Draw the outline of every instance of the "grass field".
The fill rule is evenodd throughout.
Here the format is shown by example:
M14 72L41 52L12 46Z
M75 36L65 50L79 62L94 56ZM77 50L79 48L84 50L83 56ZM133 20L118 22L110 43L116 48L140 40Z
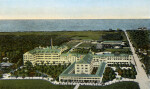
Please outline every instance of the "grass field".
M116 33L118 32L113 32L99 31L53 31L51 32L1 32L0 35L19 35L17 36L22 35L50 35L65 36L69 36L74 39L89 39L98 40L100 37L101 36L105 34L106 34L110 33L108 34L112 33Z
M90 47L94 45L90 43L89 43L83 43L77 47Z
M67 48L71 48L81 42L71 42L73 41L65 43L63 44L69 47Z
M42 80L0 80L0 89L72 89L76 86L64 85L54 85L46 81ZM132 82L119 82L121 83L117 83L110 85L101 87L99 86L80 86L79 89L140 89L138 83Z
M74 87L75 86L70 86L58 85L54 85L46 81L42 80L0 80L0 89L73 89Z

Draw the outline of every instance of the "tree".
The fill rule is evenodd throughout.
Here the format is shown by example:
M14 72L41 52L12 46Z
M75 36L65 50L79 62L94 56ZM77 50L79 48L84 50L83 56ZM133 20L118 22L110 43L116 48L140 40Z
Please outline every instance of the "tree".
M18 75L15 75L16 79L18 78Z
M0 78L4 77L3 76L3 71L0 70Z
M127 70L126 73L128 75L130 75L130 70Z
M123 73L121 69L119 69L118 72L119 75L122 75Z
M32 69L30 68L33 67L32 63L29 61L28 60L25 64L28 70Z
M135 75L131 75L131 79L135 79Z
M105 82L110 81L108 80L113 80L115 77L115 73L112 68L108 67L106 67L105 72L104 72L102 81Z
M49 62L47 62L47 65L49 65Z
M25 78L25 74L23 74L22 76L23 80Z
M16 71L14 71L14 75L17 75L19 73Z
M118 31L121 29L117 28L117 32Z
M35 72L30 72L29 75L29 77L31 77L35 76Z
M126 69L123 69L123 74L126 74Z
M43 66L44 62L45 61L41 61L41 65Z
M104 79L103 77L102 82L105 83L106 81L105 77Z
M0 78L4 77L2 76L4 75L0 74Z
M109 76L109 80L112 80L112 74L110 72Z

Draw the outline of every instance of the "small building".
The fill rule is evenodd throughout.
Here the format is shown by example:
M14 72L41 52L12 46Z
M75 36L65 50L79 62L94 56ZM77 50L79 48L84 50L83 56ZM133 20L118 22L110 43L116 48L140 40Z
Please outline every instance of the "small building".
M104 46L100 43L97 43L96 48L97 49L102 49L103 47Z
M8 61L10 59L7 57L3 57L3 60Z
M111 52L107 51L109 52L106 51L104 52L98 52L94 54L98 55L107 54L111 54Z
M114 46L115 49L120 49L122 47L120 46Z
M124 45L125 42L121 41L104 41L102 42L101 43L101 44L106 45Z
M145 27L141 27L139 28L137 29L139 30L149 30Z
M13 63L2 62L1 64L0 62L0 67L3 68L7 68L13 65Z
M92 44L97 44L99 42L96 40L91 41Z

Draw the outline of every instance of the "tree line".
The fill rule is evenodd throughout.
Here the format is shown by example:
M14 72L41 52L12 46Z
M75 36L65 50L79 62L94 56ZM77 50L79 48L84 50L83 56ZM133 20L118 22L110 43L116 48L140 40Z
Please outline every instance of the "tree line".
M138 30L127 30L128 33L130 38L131 39L134 46L135 47L138 49L140 48L141 49L147 49L148 51L149 45L149 35L148 31Z
M129 30L127 31L131 40L133 44L133 45L136 49L137 54L143 59L139 60L145 65L143 66L146 71L147 74L150 74L150 59L149 61L150 57L148 55L150 55L148 51L150 48L150 37L149 39L150 35L149 37L150 31L146 30ZM146 54L147 52L147 55L146 55L142 54L144 53L144 50ZM140 52L141 50L143 52ZM140 51L139 50L140 48Z

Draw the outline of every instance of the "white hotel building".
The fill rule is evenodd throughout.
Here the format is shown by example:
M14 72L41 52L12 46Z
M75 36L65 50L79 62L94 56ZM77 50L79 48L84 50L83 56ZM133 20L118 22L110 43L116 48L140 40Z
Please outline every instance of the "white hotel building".
M133 59L132 55L124 54L116 55L112 54L108 54L94 55L90 53L88 54L84 57L79 60L80 61L75 62L68 67L59 77L59 81L62 82L95 82L95 83L99 82L99 84L102 80L103 74L106 66L108 66L110 64L131 64L132 59ZM94 67L97 67L98 69L95 75L91 74L92 71Z
M54 46L49 47L45 47L47 48L41 47L39 47L27 52L23 55L23 60L25 64L28 61L32 62L33 65L38 64L45 64L50 65L67 64L71 63L71 64L59 77L59 81L62 82L101 82L102 80L103 74L106 66L109 66L113 64L131 64L131 62L133 58L133 56L128 54L117 54L119 55L113 54L103 54L95 55L93 52L93 55L90 51L90 53L85 55L81 54L73 53L61 53L65 50L67 50L67 47L65 46L60 47L56 46ZM97 67L98 69L95 75L91 74L92 71L94 67Z

